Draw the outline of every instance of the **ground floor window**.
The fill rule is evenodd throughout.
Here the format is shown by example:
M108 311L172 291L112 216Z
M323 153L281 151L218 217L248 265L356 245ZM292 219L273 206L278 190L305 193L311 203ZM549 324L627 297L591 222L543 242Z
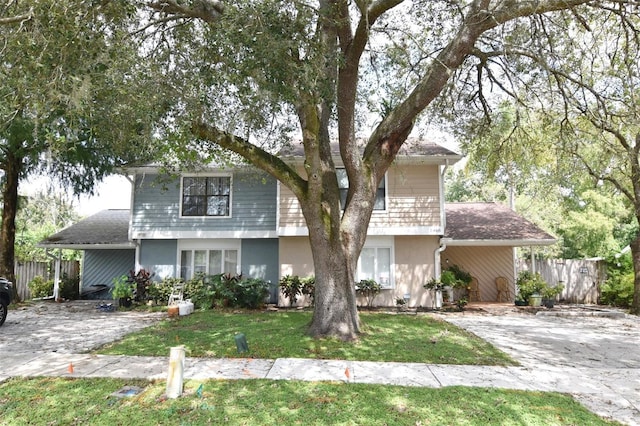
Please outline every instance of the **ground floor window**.
M183 249L180 253L180 277L186 280L193 278L194 274L202 273L209 275L213 275L223 273L238 274L238 249Z
M358 276L356 280L373 279L384 288L393 288L392 261L392 247L376 246L365 247L362 250L358 264Z

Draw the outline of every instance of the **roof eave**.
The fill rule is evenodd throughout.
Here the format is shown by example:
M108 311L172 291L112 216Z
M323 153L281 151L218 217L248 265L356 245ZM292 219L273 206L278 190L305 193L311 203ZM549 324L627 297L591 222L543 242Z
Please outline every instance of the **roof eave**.
M509 246L513 247L534 246L547 246L555 244L558 240L554 239L527 239L505 240L477 239L458 240L449 238L442 238L441 240L442 244L449 246Z
M36 246L41 248L54 249L84 250L88 250L97 249L103 250L108 249L108 250L119 249L135 249L136 245L133 241L128 243L106 244L81 244L65 243L59 244L51 243L37 244Z

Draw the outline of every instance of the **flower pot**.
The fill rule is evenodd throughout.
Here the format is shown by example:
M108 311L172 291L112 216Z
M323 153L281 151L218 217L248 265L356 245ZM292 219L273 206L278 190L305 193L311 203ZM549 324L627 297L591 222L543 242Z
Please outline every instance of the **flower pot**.
M542 303L545 307L550 309L554 307L555 305L555 299L544 299L543 298Z
M171 319L172 318L179 316L179 309L178 305L172 305L168 307L168 315Z
M434 306L437 310L438 309L442 308L443 302L443 295L441 290L437 290L435 291Z
M128 297L126 298L119 298L119 306L121 307L128 308L132 306L132 299Z
M542 297L543 296L534 294L529 297L529 305L534 307L538 307L541 306L542 301Z
M528 305L528 301L520 300L515 300L515 306L526 306Z

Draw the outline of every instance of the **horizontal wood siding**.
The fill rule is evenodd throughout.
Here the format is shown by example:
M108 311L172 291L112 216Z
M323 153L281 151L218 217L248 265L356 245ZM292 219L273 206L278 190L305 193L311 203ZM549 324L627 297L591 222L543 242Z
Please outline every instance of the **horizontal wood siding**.
M232 178L232 198L231 217L227 218L208 217L204 218L180 217L181 196L180 191L180 179L173 179L168 182L159 180L157 175L137 175L134 189L134 199L132 209L132 232L169 231L175 232L212 230L229 231L273 231L276 227L276 200L277 196L276 183L274 179L263 173L255 171L234 171Z
M386 211L374 211L369 227L401 227L440 226L440 204L438 166L434 165L409 165L397 166L393 165L387 173L387 199L388 203ZM290 190L281 184L280 189L280 227L302 227L306 225L298 200Z
M298 228L307 226L298 200L290 189L280 183L280 193L279 208L280 210L279 227L294 227Z
M388 206L385 212L375 211L371 218L370 227L401 227L440 226L440 215L438 167L434 165L409 165L397 166L393 165L387 173L387 192Z
M278 239L243 239L241 246L241 273L246 277L262 279L270 283L270 290L269 303L277 303L278 299L279 263L279 256L278 251L279 243Z
M449 265L456 264L478 279L481 302L493 302L497 301L497 291L495 280L498 276L503 276L507 278L511 291L511 298L515 301L515 285L513 251L513 247L464 247L454 246L447 247L441 256L441 262L443 270Z
M139 258L140 268L144 269L153 273L153 281L160 281L166 277L176 277L177 251L177 240L141 240L140 245Z

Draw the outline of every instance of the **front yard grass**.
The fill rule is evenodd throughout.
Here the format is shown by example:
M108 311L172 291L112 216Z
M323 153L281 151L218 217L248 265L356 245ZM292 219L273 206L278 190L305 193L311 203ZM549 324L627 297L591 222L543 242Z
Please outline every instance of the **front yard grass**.
M607 425L619 423L608 422L589 412L570 397L563 394L460 387L450 387L441 389L342 383L318 383L294 381L248 380L229 381L219 380L186 382L183 397L169 400L164 398L165 382L152 383L140 380L101 379L38 378L32 379L14 378L0 384L0 423L8 425L47 424L64 425L88 424L93 425L202 425L206 424L257 425L472 425ZM125 386L139 386L143 391L135 396L120 398L111 395Z
M471 365L518 365L512 359L483 340L449 323L424 315L399 315L375 313L360 313L364 333L358 342L347 343L332 339L313 339L305 335L306 328L311 319L311 313L294 311L283 312L233 311L197 311L191 315L163 321L156 325L129 335L120 341L99 349L97 353L115 355L167 356L172 346L184 345L188 357L209 357L296 358L336 359L366 361L410 362ZM242 332L246 337L249 348L249 353L238 353L234 336Z

